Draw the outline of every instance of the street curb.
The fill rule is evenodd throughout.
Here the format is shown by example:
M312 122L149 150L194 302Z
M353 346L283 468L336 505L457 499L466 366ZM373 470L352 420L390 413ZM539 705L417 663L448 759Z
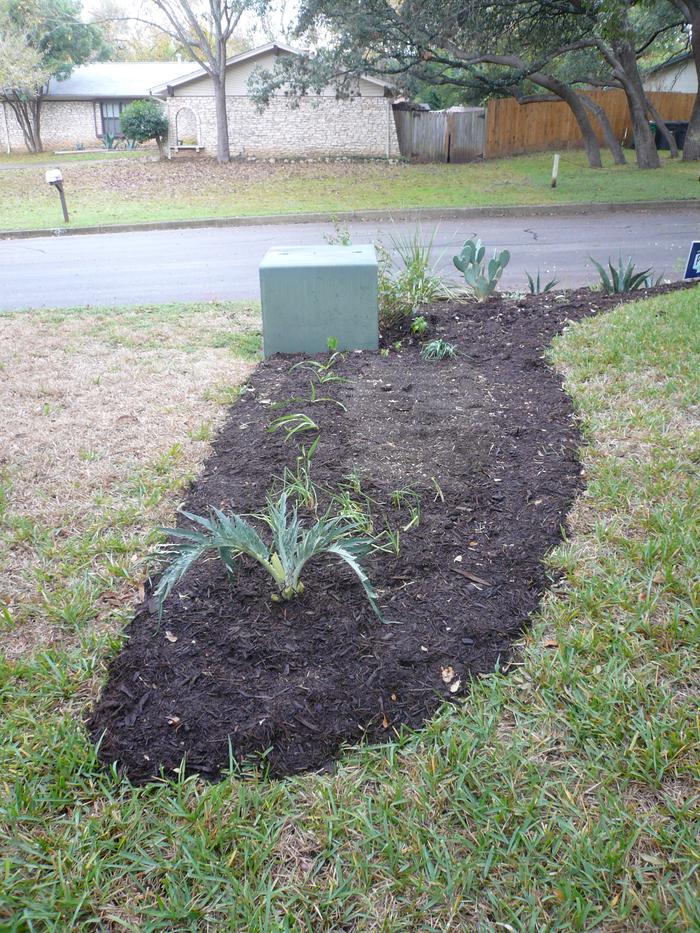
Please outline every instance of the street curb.
M585 215L593 213L637 212L686 210L690 208L700 208L700 199L658 200L633 202L569 203L554 205L543 205L465 208L456 207L317 212L166 221L149 223L128 223L92 226L12 231L0 231L0 239L24 239L42 237L88 235L148 231L314 223L391 221L396 222L419 222L423 220L463 220L505 217L532 217L564 215Z

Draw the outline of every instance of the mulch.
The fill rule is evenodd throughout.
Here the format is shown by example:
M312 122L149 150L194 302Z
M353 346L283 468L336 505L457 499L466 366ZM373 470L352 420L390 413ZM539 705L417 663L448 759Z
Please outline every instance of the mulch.
M406 330L382 336L389 353L348 353L334 370L347 381L328 384L319 392L344 404L293 401L309 394L310 371L290 366L300 358L276 356L260 364L217 437L202 474L186 493L185 510L203 515L211 505L246 513L258 512L273 481L294 464L305 434L286 444L282 432L269 433L270 420L284 412L306 411L320 426L320 441L313 465L314 483L328 489L358 481L370 501L376 528L404 528L411 522L408 504L392 505L392 491L408 487L420 495L420 524L400 533L400 554L377 553L364 563L391 626L379 623L353 574L335 558L319 558L306 566L304 595L283 604L271 601L272 582L258 565L247 561L232 587L219 560L200 560L168 598L160 621L152 596L138 608L121 651L110 664L108 681L87 725L104 764L114 764L136 784L180 769L214 780L231 764L262 763L272 777L330 768L347 744L391 741L403 727L418 728L446 701L468 702L470 679L508 665L513 641L521 634L549 581L541 559L560 541L562 524L583 480L576 452L581 441L570 399L544 357L544 349L565 325L614 306L621 298L581 290L557 297L497 298L482 304L438 304L426 310L431 332L415 339ZM457 358L430 363L420 358L420 341L437 336L458 345Z

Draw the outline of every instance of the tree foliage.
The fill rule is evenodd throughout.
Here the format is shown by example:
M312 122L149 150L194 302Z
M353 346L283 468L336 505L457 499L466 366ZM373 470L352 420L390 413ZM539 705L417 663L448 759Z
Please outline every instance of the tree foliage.
M42 151L40 121L42 100L50 79L61 81L69 76L74 67L94 58L106 57L108 50L99 29L80 20L81 6L77 0L6 0L0 12L0 39L7 50L7 56L0 67L5 76L2 81L2 95L12 109L22 130L29 151Z
M161 105L156 100L146 100L134 101L122 110L120 117L120 123L122 131L126 137L140 143L155 140L162 156L163 155L168 131L168 119Z
M679 32L679 18L670 0L449 0L431 5L417 0L302 0L297 33L302 37L313 31L329 37L322 48L301 61L280 61L274 71L257 75L253 92L262 106L282 88L294 97L333 82L341 95L351 93L359 74L388 76L400 90L411 92L420 87L424 99L428 88L461 92L470 101L498 94L524 95L534 89L556 95L570 107L579 125L591 166L602 164L593 123L597 120L607 138L612 132L603 113L597 112L576 79L577 71L592 72L598 83L621 87L627 96L635 132L638 160L643 167L655 165L656 152L649 149L648 102L644 94L637 61L638 55Z

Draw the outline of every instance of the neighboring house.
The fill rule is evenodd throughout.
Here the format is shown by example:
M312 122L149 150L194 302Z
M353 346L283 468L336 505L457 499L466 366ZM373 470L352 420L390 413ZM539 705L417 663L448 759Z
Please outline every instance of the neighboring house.
M644 89L648 91L661 91L696 94L698 90L698 84L697 73L691 51L689 51L678 55L663 64L649 70L643 80Z
M335 89L329 87L321 94L301 97L298 107L291 107L283 93L273 99L264 111L259 111L249 96L248 81L256 69L271 69L279 55L299 55L298 50L276 42L234 56L227 62L226 83L230 147L233 157L294 157L331 156L392 157L399 155L389 84L374 78L361 78L351 99L337 99ZM164 100L170 120L170 144L174 149L181 143L189 147L196 145L212 153L216 152L216 127L214 90L212 80L201 67L152 88L150 93Z
M192 70L192 62L117 63L107 62L79 66L63 81L51 80L41 110L41 135L45 149L72 148L78 143L88 147L98 147L105 133L121 136L119 115L124 106L134 100L148 97L152 86L169 78L176 77ZM8 102L0 102L0 146L7 151L25 148L22 133Z
M301 98L298 107L291 107L283 94L273 99L265 111L259 112L249 95L248 81L256 68L272 69L277 56L301 54L289 46L274 42L228 59L226 76L227 106L231 154L235 157L324 157L328 156L397 157L399 152L389 85L375 78L360 78L351 99L338 99L334 88ZM105 133L120 136L119 116L124 106L133 100L153 96L161 100L170 118L170 149L195 148L216 154L215 98L212 81L203 69L192 62L152 63L96 63L77 67L65 81L51 81L41 112L41 134L45 149L72 148L79 143L89 147L98 146ZM25 149L21 131L7 102L0 113L0 146L8 149Z

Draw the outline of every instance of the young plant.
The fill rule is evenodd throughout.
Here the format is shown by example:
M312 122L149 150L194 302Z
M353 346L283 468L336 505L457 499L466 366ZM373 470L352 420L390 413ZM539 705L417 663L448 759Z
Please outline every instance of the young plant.
M422 314L413 319L410 328L412 334L420 336L424 335L428 328L428 322Z
M541 281L539 268L538 268L535 280L526 270L527 281L528 279L529 294L538 295L547 293L554 289L559 282L555 277L545 284Z
M467 240L464 244L461 253L453 258L454 265L463 274L467 287L479 301L493 295L503 272L510 260L510 254L508 250L502 250L499 254L496 250L493 257L487 264L485 260L485 249L480 238Z
M328 245L337 245L348 246L352 245L350 232L347 224L341 223L337 216L332 216L331 220L334 230L334 234L324 234L324 239Z
M379 274L378 289L380 321L383 326L392 326L405 317L415 314L420 306L451 295L450 290L437 274L436 269L439 259L433 260L432 255L436 229L425 243L420 227L412 234L390 238L394 253L381 244L375 244L379 263Z
M315 360L304 360L291 366L291 370L299 368L311 369L320 385L331 382L345 382L346 380L332 372L333 368L344 357L339 351L333 352L325 363ZM329 346L331 342L334 338L329 338Z
M310 387L311 391L308 399L302 399L302 401L307 401L313 404L326 402L333 403L339 406L343 411L347 411L346 406L338 400L330 397L317 395L316 384L313 380L310 380Z
M269 528L270 544L266 543L258 532L242 515L225 513L213 507L209 517L182 512L197 528L179 528L161 529L179 540L166 550L171 556L174 551L175 558L160 580L155 592L160 612L167 597L197 559L211 551L222 561L231 580L235 580L236 562L243 556L250 557L261 565L272 578L276 587L273 600L289 600L304 592L301 574L309 560L323 556L337 556L352 569L360 582L375 614L383 621L376 594L359 560L376 548L374 541L367 537L355 537L359 529L356 523L341 516L324 515L308 528L299 519L296 505L289 508L287 491L283 491L277 500L268 497L265 510L257 517Z
M432 361L455 358L456 354L456 347L452 344L441 339L435 339L425 344L421 351L422 358L428 361Z
M651 267L641 271L636 271L630 256L625 265L620 254L617 267L613 266L609 258L608 264L610 276L606 271L593 257L589 257L597 269L599 273L602 290L609 294L618 294L630 292L643 288L651 287L660 283L661 276L654 282Z
M269 432L273 433L280 429L285 430L285 442L289 441L298 434L306 432L316 431L320 430L317 424L307 415L303 413L293 413L278 417L272 421L268 428Z
M317 493L311 477L311 467L320 439L320 434L315 439L308 449L302 445L301 454L297 457L295 470L285 467L284 474L282 480L283 488L307 508L315 512L318 505Z
M394 490L391 494L390 500L393 507L398 509L407 508L409 515L409 521L402 529L404 533L419 525L421 513L421 495L409 486Z

